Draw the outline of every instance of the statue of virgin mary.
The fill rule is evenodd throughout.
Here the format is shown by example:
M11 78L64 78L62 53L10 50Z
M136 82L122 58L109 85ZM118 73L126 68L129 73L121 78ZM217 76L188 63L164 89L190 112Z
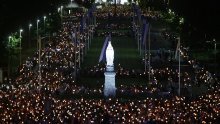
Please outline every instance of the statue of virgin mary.
M111 41L109 41L106 51L106 56L107 66L113 66L114 56L114 50L112 46Z

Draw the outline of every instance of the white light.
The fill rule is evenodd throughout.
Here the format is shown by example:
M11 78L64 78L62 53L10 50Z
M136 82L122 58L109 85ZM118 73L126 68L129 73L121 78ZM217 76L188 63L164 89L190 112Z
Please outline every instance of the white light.
M111 44L111 41L109 41L106 51L106 54L107 66L113 66L114 56L114 50Z
M128 0L121 0L121 4L124 4L128 2Z

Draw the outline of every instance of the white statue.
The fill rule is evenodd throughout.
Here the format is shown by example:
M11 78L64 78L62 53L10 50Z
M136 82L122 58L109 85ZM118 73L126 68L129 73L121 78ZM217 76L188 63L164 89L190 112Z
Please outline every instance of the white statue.
M113 66L114 56L114 50L111 44L111 41L109 41L106 51L106 56L107 66Z

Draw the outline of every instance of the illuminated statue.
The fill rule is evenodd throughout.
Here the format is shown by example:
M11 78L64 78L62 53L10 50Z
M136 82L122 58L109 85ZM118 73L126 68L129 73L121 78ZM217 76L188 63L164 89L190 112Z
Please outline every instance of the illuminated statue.
M106 51L106 56L107 66L113 66L114 56L114 50L111 44L111 41L109 41Z
M114 62L113 64L114 58L114 51L112 46L111 41L109 41L106 51L106 60L107 64L105 74L104 72L105 78L104 91L104 95L107 97L111 96L115 96L116 93L115 78L116 73L114 71Z

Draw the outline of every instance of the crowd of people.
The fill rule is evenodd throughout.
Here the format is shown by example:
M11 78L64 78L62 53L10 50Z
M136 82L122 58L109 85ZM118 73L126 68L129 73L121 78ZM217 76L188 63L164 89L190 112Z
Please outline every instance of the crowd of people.
M76 85L76 78L79 73L80 65L83 61L83 58L91 43L91 39L95 33L95 28L103 28L103 26L88 26L80 32L79 22L71 22L67 21L63 22L62 28L52 40L46 44L45 48L41 49L40 56L41 60L39 65L39 51L26 61L19 70L20 75L14 80L12 80L8 86L0 88L0 117L1 123L25 123L29 124L42 123L71 123L75 124L80 123L164 123L207 123L220 121L220 98L219 81L210 73L199 65L196 60L190 59L189 54L186 48L181 47L181 53L185 60L192 66L193 72L183 72L181 75L182 86L189 87L192 85L205 84L209 90L204 94L196 98L178 96L174 93L168 90L168 97L150 97L154 94L163 93L162 84L175 86L178 81L178 71L169 67L156 69L151 69L151 82L147 85L140 86L135 84L131 86L121 85L117 87L117 94L120 95L126 94L131 97L125 98L103 98L103 86L94 88ZM116 76L135 76L147 77L149 73L143 72L138 72L134 70L127 70L119 65ZM103 76L105 68L99 65L83 71L85 75ZM114 7L110 6L102 9L97 9L97 18L104 20L103 16L108 16L109 10L113 11L109 14L113 14ZM131 10L129 11L128 6L120 6L117 10L117 15L120 19L120 15L131 16ZM124 29L126 26L113 25L109 27L114 28L116 27ZM139 99L135 96L144 94L144 98ZM102 98L92 97L97 95L102 96ZM86 98L83 95L92 96Z
M218 87L213 91L201 96L197 99L193 100L186 99L185 97L178 97L176 96L169 99L155 98L147 98L139 100L137 99L119 99L115 98L101 99L83 99L85 98L66 100L62 100L54 97L50 91L44 90L39 91L26 89L25 87L21 87L15 90L5 91L1 91L0 94L1 103L0 106L1 110L0 117L2 121L6 123L9 122L15 123L19 122L28 123L93 123L146 123L150 122L167 123L200 123L217 122L219 119L220 109L220 100L219 96L220 92L219 87Z

